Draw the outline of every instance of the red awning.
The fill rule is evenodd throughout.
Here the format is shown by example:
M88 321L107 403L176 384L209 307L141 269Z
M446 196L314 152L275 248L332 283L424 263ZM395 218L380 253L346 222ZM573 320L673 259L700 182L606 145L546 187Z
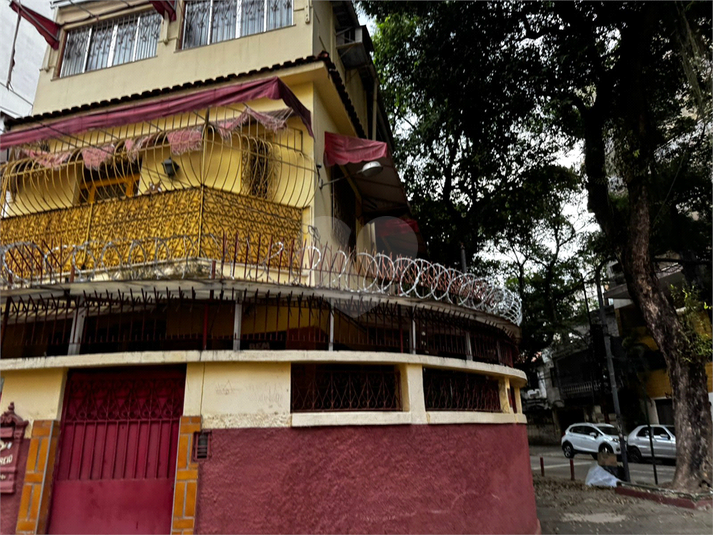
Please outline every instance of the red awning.
M391 161L386 143L325 132L325 147L324 162L326 166L341 165L345 165L351 163L359 163L384 159Z
M176 0L150 0L151 3L156 11L164 17L168 15L170 21L176 21Z
M115 127L154 119L206 108L224 106L265 98L273 100L281 100L299 116L312 137L311 113L279 78L273 77L268 79L259 80L186 94L176 95L147 102L133 102L119 106L107 111L97 111L86 115L70 117L52 122L43 123L26 129L7 132L0 136L0 149L65 135L75 134L93 129Z
M60 25L33 10L22 5L16 0L11 0L10 5L11 9L17 13L23 18L32 24L52 48L56 50L59 46Z
M381 215L400 215L410 211L402 184L398 176L386 143L325 132L325 143L324 162L326 166L342 165L356 185L364 200L363 207L367 216L371 218ZM378 174L368 177L361 175L362 163L376 161L381 164L382 169Z

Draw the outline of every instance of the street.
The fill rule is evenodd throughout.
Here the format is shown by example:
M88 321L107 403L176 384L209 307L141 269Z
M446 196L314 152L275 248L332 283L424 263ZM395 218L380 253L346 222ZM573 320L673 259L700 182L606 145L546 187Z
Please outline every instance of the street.
M569 459L565 458L559 446L530 446L530 461L533 474L541 474L540 457L544 460L545 477L570 478L570 464ZM629 463L630 473L632 482L654 484L653 465L649 462L642 463ZM584 481L589 468L597 461L588 454L579 453L574 458L575 481ZM657 464L658 483L670 482L673 478L675 466L669 461L665 464Z

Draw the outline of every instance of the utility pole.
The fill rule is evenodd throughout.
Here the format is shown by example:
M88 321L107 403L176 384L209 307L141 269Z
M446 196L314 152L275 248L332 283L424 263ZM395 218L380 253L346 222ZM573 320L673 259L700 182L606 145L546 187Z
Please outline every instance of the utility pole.
M599 306L599 318L604 342L605 350L615 412L618 424L619 438L624 471L624 477L627 482L631 480L629 470L628 462L626 437L623 430L623 420L620 407L612 353L611 352L611 341L606 323L603 298L600 281L600 273L604 264L600 263L595 270L595 281Z

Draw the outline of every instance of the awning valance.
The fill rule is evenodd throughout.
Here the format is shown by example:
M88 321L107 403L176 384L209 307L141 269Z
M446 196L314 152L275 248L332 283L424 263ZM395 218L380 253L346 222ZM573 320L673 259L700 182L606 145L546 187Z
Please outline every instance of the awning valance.
M273 100L281 100L298 115L306 127L310 135L313 135L311 124L311 113L279 78L274 77L266 79L259 80L186 94L176 95L148 102L136 102L122 105L107 111L100 111L41 124L25 129L7 132L0 136L0 149L39 141L64 135L70 135L94 129L107 128L148 121L181 113L212 107L226 106L265 98Z
M324 162L326 166L338 165L343 166L359 190L364 200L364 210L371 217L382 215L400 215L409 211L409 207L402 184L398 176L386 143L326 132L325 137L325 145ZM365 177L360 173L363 163L377 160L382 166L382 171L372 177Z

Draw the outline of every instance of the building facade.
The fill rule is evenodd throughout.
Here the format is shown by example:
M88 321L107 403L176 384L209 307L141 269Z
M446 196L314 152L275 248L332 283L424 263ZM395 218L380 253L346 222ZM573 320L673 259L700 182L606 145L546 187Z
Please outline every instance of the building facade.
M424 248L390 155L392 139L370 56L370 40L351 3L296 0L232 0L89 2L55 1L58 37L45 55L32 116L14 121L0 141L9 158L2 170L1 260L3 408L3 470L2 533L477 532L533 533L538 529L520 391L525 375L514 368L521 316L519 299L504 288L418 257Z

